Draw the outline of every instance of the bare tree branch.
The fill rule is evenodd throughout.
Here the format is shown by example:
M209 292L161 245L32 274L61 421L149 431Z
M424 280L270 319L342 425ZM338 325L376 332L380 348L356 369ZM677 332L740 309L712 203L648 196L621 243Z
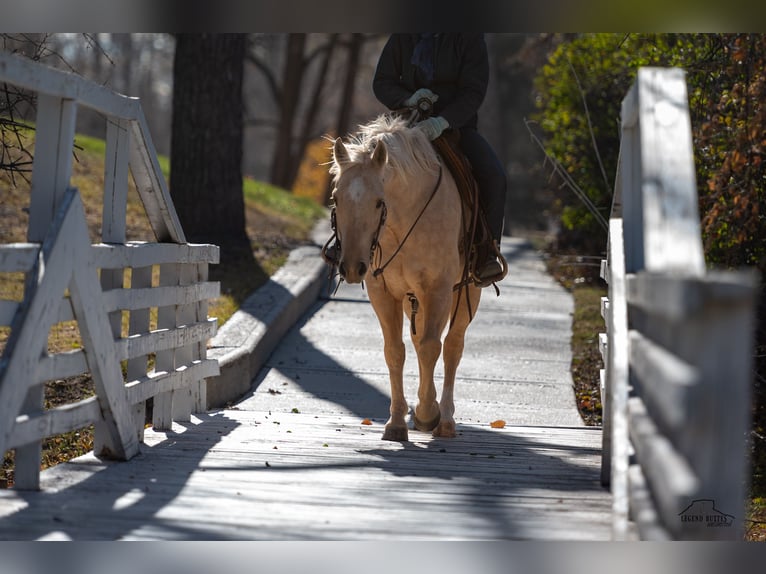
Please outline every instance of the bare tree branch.
M251 39L246 56L246 61L251 64L263 74L275 102L280 102L282 97L282 92L274 72L270 69L264 61L255 54L253 48L254 43Z
M525 118L524 122L535 144L542 150L546 157L546 161L550 161L553 168L553 172L562 179L564 185L570 189L575 195L585 206L604 230L608 232L608 223L584 191L579 187L559 161L548 152L544 145L531 128L530 124L534 123Z
M567 54L567 61L570 69L575 79L583 104L586 119L593 147L596 157L605 185L607 191L613 196L613 190L608 180L604 166L597 146L585 95L578 76Z

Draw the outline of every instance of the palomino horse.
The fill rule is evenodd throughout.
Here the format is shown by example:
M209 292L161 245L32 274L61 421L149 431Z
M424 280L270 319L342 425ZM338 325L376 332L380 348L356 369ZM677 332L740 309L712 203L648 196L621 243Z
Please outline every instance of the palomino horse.
M339 271L344 280L350 283L366 282L370 300L380 323L384 339L384 354L389 371L391 390L390 415L382 439L396 441L408 441L407 415L408 408L403 389L403 368L405 357L403 338L403 316L410 317L412 340L417 353L419 372L418 402L413 416L415 428L442 437L455 437L453 393L456 371L463 353L465 332L478 306L481 290L472 284L461 290L453 289L462 279L464 256L460 247L464 225L459 194L449 170L442 166L432 144L420 130L408 128L405 120L384 115L367 125L346 146L339 138L335 140L333 161L329 171L334 177L335 228L340 246ZM443 349L444 382L440 403L434 385L434 368ZM442 335L449 322L449 327L442 346Z

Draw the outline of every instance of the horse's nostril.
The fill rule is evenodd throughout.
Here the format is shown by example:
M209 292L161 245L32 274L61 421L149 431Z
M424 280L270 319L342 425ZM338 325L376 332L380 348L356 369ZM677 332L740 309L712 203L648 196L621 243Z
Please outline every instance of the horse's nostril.
M360 262L358 270L359 272L359 276L362 277L364 276L367 270L367 266L365 263L361 262Z
M346 275L346 270L345 265L342 261L339 265L339 272L342 277L345 277Z

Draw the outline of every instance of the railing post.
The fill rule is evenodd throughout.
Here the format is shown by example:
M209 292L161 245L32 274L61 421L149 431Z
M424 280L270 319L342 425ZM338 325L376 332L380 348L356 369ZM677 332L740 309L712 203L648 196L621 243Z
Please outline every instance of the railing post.
M38 94L38 105L36 122L35 155L33 164L28 237L29 242L40 242L45 238L70 181L77 105L74 100L42 94ZM42 450L42 440L16 448L15 471L15 483L17 488L25 490L39 490L39 469ZM44 385L34 385L29 390L22 409L32 412L42 410L44 405ZM48 349L40 349L41 354Z
M741 539L747 479L747 442L754 305L757 281L752 273L709 273L706 269L700 231L692 142L684 72L678 69L640 68L636 82L623 100L621 145L610 225L607 270L609 293L607 320L608 339L605 373L605 425L605 456L603 470L611 466L610 480L614 501L613 532L616 539L627 534L632 519L639 537L654 539Z
M32 178L32 186L28 238L29 242L39 242L43 240L60 205L65 192L70 185L77 104L73 100L39 93L36 126L35 149Z
M102 241L106 243L124 243L126 239L126 218L128 183L128 164L130 135L127 121L111 118L107 120L104 180L105 181L102 216ZM100 275L100 283L103 291L122 288L124 280L124 269L102 269ZM102 422L95 422L94 452L102 452L105 448L111 451L115 450L108 427ZM109 321L114 339L120 339L122 328L122 314L119 310L109 313Z

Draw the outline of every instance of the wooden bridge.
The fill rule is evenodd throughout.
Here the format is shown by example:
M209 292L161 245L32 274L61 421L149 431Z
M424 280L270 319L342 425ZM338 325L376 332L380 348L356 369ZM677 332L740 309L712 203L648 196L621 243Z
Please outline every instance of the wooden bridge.
M407 444L380 441L388 407L387 378L376 321L362 291L343 288L333 297L318 295L325 274L317 249L304 248L222 328L207 349L215 324L206 317L206 300L217 292L206 280L206 265L217 261L216 247L185 245L137 102L64 74L0 53L0 80L39 92L37 144L28 243L0 247L0 273L24 271L28 279L23 301L1 302L0 318L12 331L0 364L0 451L16 448L17 487L0 491L0 539L404 539L524 539L741 538L744 511L754 277L748 274L706 274L700 243L685 84L679 70L643 69L623 105L623 145L603 274L610 287L602 309L608 328L599 341L606 361L601 391L605 402L604 429L584 426L577 415L569 374L572 298L546 274L541 258L522 240L508 240L503 248L512 269L497 298L488 293L469 335L456 387L457 439L438 439L413 431ZM103 244L89 245L77 193L68 184L76 105L94 106L109 118L106 185ZM39 473L40 439L93 423L97 423L97 452L123 460L107 460L90 454ZM48 411L40 407L42 383L87 370L94 376L97 397ZM135 245L124 242L124 207L129 167L156 232L158 243ZM83 333L84 350L58 357L44 351L49 324L75 318ZM211 408L238 372L236 385L253 388L230 408ZM154 395L154 426L143 430L144 403ZM415 368L406 366L407 397L414 396ZM160 308L157 329L149 329L148 309ZM128 311L130 330L123 334L116 317ZM160 285L152 286L151 267L161 267ZM155 368L148 369L148 351L158 350ZM130 289L120 280L131 269Z

